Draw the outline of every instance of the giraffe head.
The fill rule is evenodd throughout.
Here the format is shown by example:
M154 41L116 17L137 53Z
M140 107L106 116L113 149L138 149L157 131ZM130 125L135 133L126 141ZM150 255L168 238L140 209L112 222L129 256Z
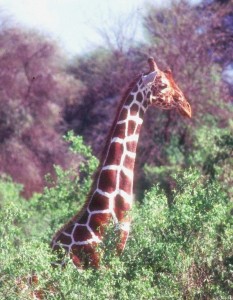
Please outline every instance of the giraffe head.
M153 58L149 58L148 61L150 69L149 73L142 76L142 80L146 90L146 93L149 103L150 104L159 108L168 110L173 109L177 109L182 116L191 118L192 113L190 105L186 99L183 93L174 81L171 70L161 71L157 66Z

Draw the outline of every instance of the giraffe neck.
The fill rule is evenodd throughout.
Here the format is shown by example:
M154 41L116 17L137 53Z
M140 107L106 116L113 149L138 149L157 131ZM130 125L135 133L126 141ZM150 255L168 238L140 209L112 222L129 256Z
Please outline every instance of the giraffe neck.
M132 205L133 179L133 172L140 129L143 122L143 117L147 107L146 94L146 90L141 89L142 81L140 78L133 86L123 99L120 106L103 153L103 159L102 159L86 204L81 212L76 215L56 233L53 239L52 244L53 249L57 250L61 247L65 249L68 253L72 253L72 258L75 265L79 266L82 260L79 254L84 252L92 257L91 264L98 266L98 254L94 251L95 246L102 241L105 226L112 218L120 233L120 242L117 247L119 251L123 250L128 237L129 227L129 221L126 216Z
M124 211L128 211L131 207L132 203L134 168L138 140L144 114L147 108L147 103L144 98L144 94L140 87L140 81L139 81L125 99L121 105L112 128L110 136L104 152L101 167L100 167L96 182L96 189L93 194L94 196L96 192L109 198L109 209L111 209L111 213L114 221L116 223L120 222Z

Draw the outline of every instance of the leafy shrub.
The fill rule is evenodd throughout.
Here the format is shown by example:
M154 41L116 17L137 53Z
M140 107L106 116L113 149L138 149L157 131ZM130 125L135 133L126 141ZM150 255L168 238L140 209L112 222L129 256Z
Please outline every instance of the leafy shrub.
M69 261L65 269L51 268L51 262L55 259L48 245L54 231L72 215L81 206L91 182L91 178L87 173L92 173L98 162L91 155L90 148L86 148L80 138L75 138L70 132L68 140L73 142L76 151L80 151L88 158L82 167L83 174L78 178L71 173L66 173L57 167L58 182L56 187L47 188L43 195L37 194L29 201L25 201L20 195L21 186L15 184L8 178L1 178L0 183L0 250L0 299L31 299L33 293L43 292L44 299L67 299L71 300L94 299L222 299L228 299L233 290L231 276L233 262L232 243L232 210L226 194L215 180L210 181L197 170L191 170L176 172L177 187L174 193L174 203L169 209L165 194L156 186L149 190L141 203L135 203L132 213L132 229L128 243L122 256L117 257L114 249L115 241L113 226L111 223L106 234L108 238L105 244L100 247L103 252L100 269L96 270L90 269L80 272ZM28 278L36 274L40 282L29 284Z
M185 145L180 142L178 137L176 136L171 137L170 142L164 150L169 161L165 164L155 166L147 164L144 167L145 183L150 187L156 182L158 182L166 194L170 205L173 201L173 191L176 186L176 181L172 175L185 168L193 167L198 168L203 174L208 175L210 179L214 177L218 182L219 180L230 197L232 197L231 184L232 186L232 154L233 148L231 134L231 124L225 128L217 128L216 124L213 120L209 120L206 124L199 127L193 132L189 129L187 135L190 135L190 139L192 140L192 146L190 149L186 149Z

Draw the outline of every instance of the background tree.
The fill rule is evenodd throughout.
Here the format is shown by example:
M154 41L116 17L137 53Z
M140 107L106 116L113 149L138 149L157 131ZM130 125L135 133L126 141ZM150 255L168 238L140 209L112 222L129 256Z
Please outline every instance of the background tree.
M221 1L216 0L209 3L204 3L200 5L200 9L206 18L209 18L209 22L208 31L210 36L211 42L211 47L213 50L214 58L216 62L220 63L224 70L222 75L223 79L227 84L230 91L229 97L231 102L233 101L232 97L233 95L233 81L232 77L233 71L233 50L232 52L233 44L233 4L231 0ZM228 96L225 92L223 96Z
M49 172L53 174L53 164L59 164L65 167L69 167L72 157L61 137L65 129L65 124L63 118L64 108L75 101L79 101L85 89L81 83L66 73L65 69L64 56L52 41L32 31L21 30L13 27L2 27L0 33L0 141L0 172L9 174L18 182L25 185L24 194L29 197L35 191L41 191L45 183L44 176Z

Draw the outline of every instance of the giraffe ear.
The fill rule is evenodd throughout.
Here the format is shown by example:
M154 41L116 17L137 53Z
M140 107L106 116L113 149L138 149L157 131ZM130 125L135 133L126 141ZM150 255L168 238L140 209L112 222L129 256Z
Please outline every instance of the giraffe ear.
M144 85L146 85L153 82L157 74L157 73L158 72L154 71L152 72L147 75L142 76L142 80Z
M169 68L166 68L164 72L170 74L172 74L172 72L171 68L167 67Z

